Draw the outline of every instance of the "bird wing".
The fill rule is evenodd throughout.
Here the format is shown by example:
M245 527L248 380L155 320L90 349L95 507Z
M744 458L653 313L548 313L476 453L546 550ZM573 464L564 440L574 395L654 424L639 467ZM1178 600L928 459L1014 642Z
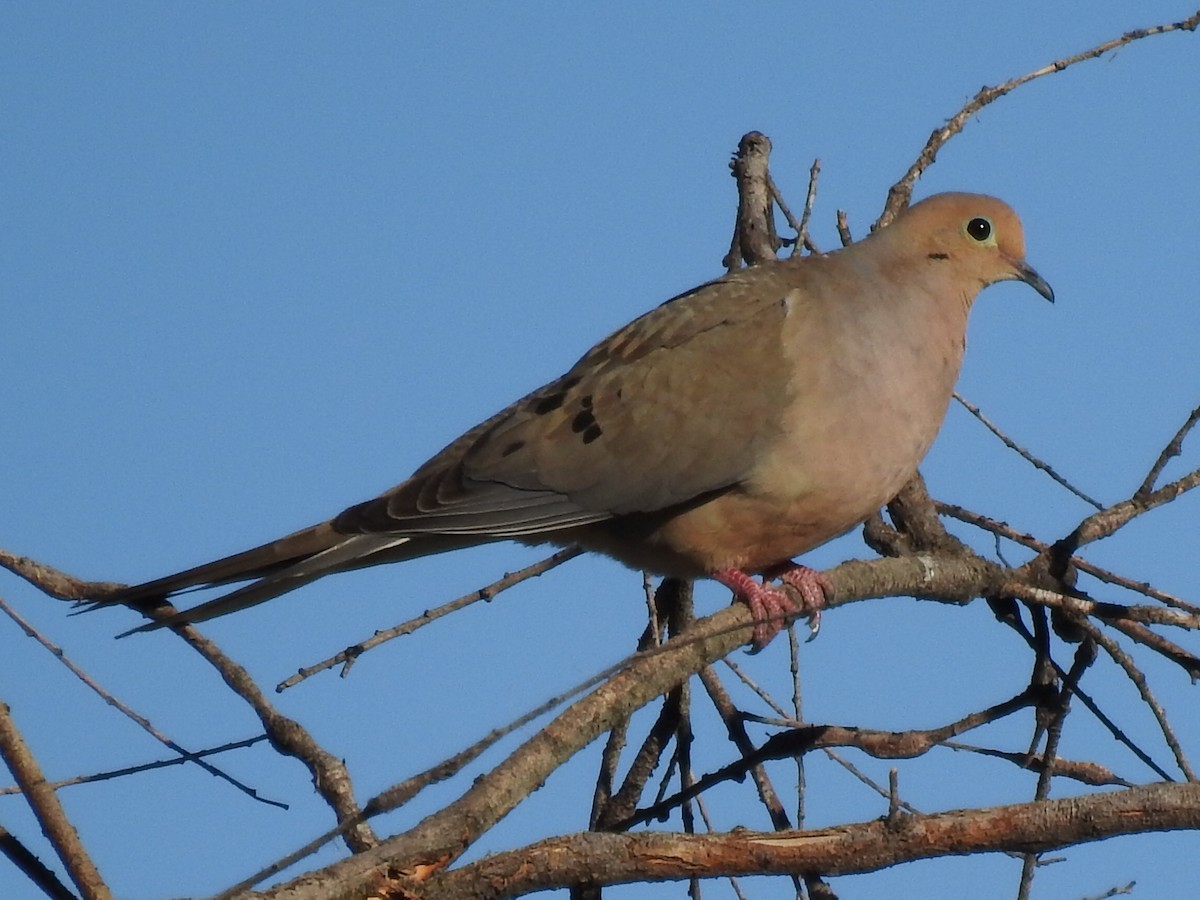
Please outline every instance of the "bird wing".
M124 590L104 602L154 601L187 590L258 579L232 592L134 631L209 619L268 600L328 573L441 552L496 539L543 534L628 514L672 508L736 484L753 468L784 401L786 378L782 378L781 324L794 305L798 266L782 262L740 271L682 294L620 329L583 356L570 371L465 433L425 463L404 483L323 523L233 556Z
M597 344L563 376L523 398L460 437L418 469L409 480L377 498L344 511L332 524L342 533L457 534L520 537L599 521L623 514L666 509L735 484L748 473L773 431L772 422L784 402L785 389L780 335L799 265L783 261L733 273L667 301Z

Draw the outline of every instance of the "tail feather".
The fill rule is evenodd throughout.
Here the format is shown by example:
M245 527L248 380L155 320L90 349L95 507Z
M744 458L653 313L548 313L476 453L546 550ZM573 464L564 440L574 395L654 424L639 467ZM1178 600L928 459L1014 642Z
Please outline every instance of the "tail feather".
M106 603L165 601L182 592L245 581L250 583L206 602L122 633L117 637L176 625L201 622L260 604L327 575L388 562L396 562L467 547L492 540L474 535L433 535L412 537L376 534L340 534L325 523L250 550L125 590L106 599Z
M129 587L107 599L115 603L132 603L165 599L191 589L213 587L267 576L274 572L325 551L346 539L346 535L335 532L330 524L326 522L296 532L263 545L151 581Z

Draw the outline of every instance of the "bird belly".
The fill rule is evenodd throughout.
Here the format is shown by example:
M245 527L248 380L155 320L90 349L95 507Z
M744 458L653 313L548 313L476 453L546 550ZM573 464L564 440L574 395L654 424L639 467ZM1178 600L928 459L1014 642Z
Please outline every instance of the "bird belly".
M657 543L688 562L690 566L707 573L726 568L735 568L755 572L791 559L818 546L850 529L870 512L860 515L858 509L848 513L840 498L812 494L785 502L778 498L733 491L701 507L680 514L664 524L655 536Z
M875 403L847 410L828 431L802 427L790 430L786 446L773 447L746 482L700 505L680 511L661 523L649 537L649 543L696 570L707 572L730 567L756 572L796 557L854 528L896 495L914 473L936 435L944 409L916 414L903 403L888 406Z
M895 493L876 501L877 493L848 508L845 495L819 491L781 503L780 498L751 494L736 488L691 508L652 514L630 515L545 536L555 544L573 544L610 556L632 568L682 578L702 577L720 569L733 567L754 573L798 556L853 528Z

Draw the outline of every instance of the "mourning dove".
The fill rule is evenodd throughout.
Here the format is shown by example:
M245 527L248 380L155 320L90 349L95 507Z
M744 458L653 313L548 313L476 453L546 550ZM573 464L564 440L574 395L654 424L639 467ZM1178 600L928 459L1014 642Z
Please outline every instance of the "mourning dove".
M579 547L609 555L633 568L681 578L709 577L729 587L754 612L754 646L762 648L795 613L818 614L832 586L824 575L792 562L793 558L853 528L891 499L916 470L940 428L961 366L969 308L980 289L1002 280L1022 280L1052 302L1052 289L1024 259L1022 224L1009 206L992 197L959 193L930 196L860 242L830 254L773 261L725 275L678 296L631 322L592 348L563 376L526 396L450 443L400 485L329 520L253 549L116 593L110 602L150 602L168 599L185 590L250 581L234 591L136 630L207 620L266 601L330 573L408 559L503 539ZM798 589L803 605L769 582L776 577Z

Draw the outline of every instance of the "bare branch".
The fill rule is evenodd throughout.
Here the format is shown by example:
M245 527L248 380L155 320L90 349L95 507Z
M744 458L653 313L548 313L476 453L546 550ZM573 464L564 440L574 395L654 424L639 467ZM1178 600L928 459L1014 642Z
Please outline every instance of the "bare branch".
M1069 565L1100 580L1162 602L1195 615L1200 615L1200 605L1192 604L1178 597L1155 588L1148 583L1123 576L1096 565L1078 556L1071 556L1068 561ZM934 501L938 512L979 528L1041 553L1047 552L1051 545L1037 539L1028 533L1016 530L1006 523L949 503Z
M920 155L903 177L890 188L885 207L878 224L887 224L897 213L908 205L915 182L934 161L943 145L965 127L966 123L984 107L1024 84L1035 79L1060 72L1077 63L1099 57L1112 50L1141 39L1178 30L1194 31L1200 23L1200 11L1176 23L1135 30L1082 52L1056 61L1046 66L993 87L984 87L943 126L933 131Z
M737 154L729 166L737 182L738 196L738 210L730 250L721 263L730 271L737 269L744 262L750 265L775 258L781 243L775 231L772 209L773 198L768 173L768 163L772 142L760 132L749 132L740 140Z
M110 780L157 769L183 765L203 758L253 746L267 739L264 734L251 738L227 743L203 750L189 752L184 756L179 756L92 774L76 776L47 783L55 790L67 787ZM256 798L269 805L284 809L290 808L287 804L256 797L251 789L246 789ZM0 796L21 793L20 788L16 786L0 787Z
M757 751L745 727L745 720L739 713L728 693L711 667L707 667L700 672L700 679L709 697L725 726L729 739L733 743L743 760L748 760ZM757 789L760 800L766 809L772 825L776 830L783 831L792 827L777 793L764 767L759 763L749 763L748 770ZM631 808L626 815L633 813Z
M1135 886L1137 882L1130 882L1125 885L1113 887L1101 894L1086 898L1083 900L1109 900L1115 896L1132 894Z
M493 900L567 886L585 880L600 884L687 879L702 870L706 875L790 874L797 872L819 872L827 876L869 872L909 860L1004 850L1049 851L1123 834L1200 828L1200 784L1142 786L1111 793L903 818L898 827L883 820L787 834L736 831L723 835L639 834L582 834L550 839L434 876L430 881L408 885L423 900Z
M580 555L583 551L578 548L569 548L559 551L544 559L511 573L506 573L499 579L485 586L439 606L425 611L420 615L391 628L377 631L371 636L314 665L300 668L297 673L276 685L276 692L281 692L296 685L314 675L338 665L344 665L342 676L346 676L354 662L366 652L393 639L412 633L444 616L480 601L490 601L507 589L544 573Z
M808 185L804 207L799 222L794 219L781 194L771 181L775 199L789 224L796 233L793 244L792 255L796 255L806 248L812 253L821 252L811 240L808 230L815 201L817 186L821 163L820 159L815 159L810 169Z
M113 695L71 660L62 648L51 641L11 607L5 599L0 596L0 610L10 617L27 635L35 640L55 657L78 679L98 695L109 705L116 709L165 746L179 754L178 759L161 763L154 763L91 776L82 776L64 783L83 783L117 777L146 769L177 763L192 762L256 800L279 808L288 809L288 804L259 796L256 790L204 760L203 757L218 751L191 752L155 728L151 722ZM258 738L248 742L241 742L242 746L257 742Z
M672 809L722 782L741 779L756 766L768 760L793 758L816 749L835 747L852 747L874 757L885 759L910 758L922 755L944 741L1033 705L1036 697L1028 690L1005 702L936 729L893 732L834 725L805 725L773 736L756 750L743 753L742 758L697 781L692 787L651 807L638 811L631 820L622 824L625 828L663 818Z
M258 717L272 745L278 752L297 759L309 769L315 789L332 808L339 822L351 822L355 825L344 835L347 844L354 852L375 845L377 839L367 824L359 820L350 777L343 760L324 750L300 723L278 712L243 667L236 663L192 625L172 625L171 630L215 668L227 686L250 706ZM168 605L155 615L170 615L175 611Z
M1074 486L1045 462L1011 439L976 406L965 399L962 395L955 391L953 395L954 399L1008 447L1036 468L1044 472L1053 480L1074 495L1098 510L1103 509L1103 505Z
M126 585L112 582L92 582L81 580L61 571L26 557L16 555L0 548L0 566L15 574L55 599L75 601L85 601L110 594Z
M1154 486L1166 465L1172 458L1179 456L1182 450L1182 445L1186 437L1200 419L1200 406L1197 406L1191 413L1185 422L1176 433L1163 450L1151 468L1143 482L1135 493L1134 497L1144 497L1154 492Z
M1148 493L1135 495L1129 499L1096 512L1082 521L1073 532L1056 544L1057 552L1072 552L1082 546L1110 536L1134 518L1171 501L1200 485L1200 467L1178 479Z
M1133 787L1133 783L1116 775L1107 768L1096 763L1070 760L1055 758L1053 776L1068 778L1090 786L1110 786ZM1039 773L1044 770L1044 757L1040 754L1031 755L1027 752L1012 752L966 744L955 741L947 741L942 745L954 750L1002 759L1020 768Z
M51 900L77 900L76 896L60 881L56 874L47 867L17 838L0 825L0 854L10 861L17 870L27 877L32 884Z
M1143 701L1154 716L1168 746L1174 755L1178 766L1188 781L1196 781L1197 777L1188 760L1167 718L1165 711L1151 690L1144 674L1136 665L1131 657L1120 647L1118 643L1086 620L1079 623L1093 641L1102 648L1117 663L1137 689Z
M85 900L111 900L111 894L81 841L77 832L67 817L54 791L47 782L36 759L13 720L8 705L0 699L0 756L11 771L46 836Z

